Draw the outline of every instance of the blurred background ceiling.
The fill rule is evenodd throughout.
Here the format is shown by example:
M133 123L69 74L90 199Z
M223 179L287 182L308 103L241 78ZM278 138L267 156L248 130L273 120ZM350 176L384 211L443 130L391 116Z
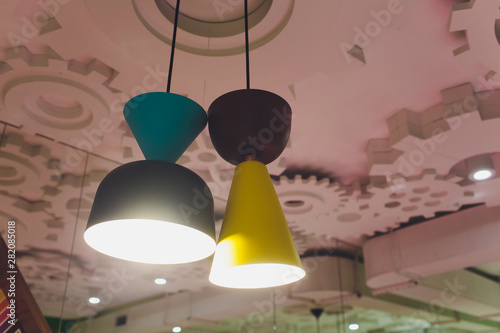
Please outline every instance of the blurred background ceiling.
M123 105L133 96L149 91L165 91L175 0L2 0L0 7L0 198L0 229L4 237L9 219L17 222L17 261L44 315L54 322L64 318L63 332L74 325L87 332L170 332L177 325L185 332L270 332L275 322L278 332L317 332L310 308L325 308L320 320L322 331L349 332L349 324L359 324L359 332L500 332L500 242L500 177L475 182L468 177L481 162L500 175L500 27L500 1L406 0L249 0L251 88L269 90L287 99L293 111L291 140L279 159L268 166L308 276L303 282L274 290L238 291L212 286L207 279L212 258L186 265L160 266L131 263L103 256L85 245L82 235L97 186L104 175L121 164L144 158L122 116ZM183 0L171 91L189 97L206 109L217 96L245 87L243 0ZM217 156L205 129L178 162L198 173L209 185L216 200L216 220L220 227L234 168ZM101 304L88 304L91 296L101 297ZM153 283L158 276L168 281L163 286ZM145 238L130 246L141 246Z

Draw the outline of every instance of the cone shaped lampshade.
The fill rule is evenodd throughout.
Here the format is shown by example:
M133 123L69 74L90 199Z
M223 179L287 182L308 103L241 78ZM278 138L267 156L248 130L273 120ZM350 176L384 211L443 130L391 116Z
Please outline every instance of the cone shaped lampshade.
M209 279L213 283L220 286L236 288L262 288L283 285L299 280L305 275L289 229L278 198L266 167L263 163L256 161L244 161L237 166L231 187L222 227Z
M171 162L176 162L207 124L207 115L203 108L195 102L188 98L177 94L161 92L151 92L136 96L128 101L124 108L124 116L144 155L147 160L161 160Z
M215 249L214 203L210 190L202 179L195 173L179 165L163 161L150 161L146 160L129 163L116 168L105 177L98 188L84 236L85 241L96 250L113 257L138 262L158 264L172 264L196 261L211 255Z

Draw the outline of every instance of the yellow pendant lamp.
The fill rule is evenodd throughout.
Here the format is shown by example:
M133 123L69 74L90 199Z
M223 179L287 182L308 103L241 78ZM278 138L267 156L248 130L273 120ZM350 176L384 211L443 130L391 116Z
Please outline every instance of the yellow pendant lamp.
M208 111L208 121L211 140L219 155L228 162L237 165L231 187L222 227L209 278L214 285L233 288L262 288L280 286L300 280L305 274L286 220L266 166L278 157L287 145L291 128L291 109L288 103L278 95L264 90L250 89L248 26L248 1L245 0L245 28L247 89L237 90L222 95L211 104Z
M221 286L235 288L259 288L279 286L294 282L304 277L305 273L303 268L279 201L266 166L260 161L244 161L237 166L231 187L221 232L215 254L209 280L214 284Z

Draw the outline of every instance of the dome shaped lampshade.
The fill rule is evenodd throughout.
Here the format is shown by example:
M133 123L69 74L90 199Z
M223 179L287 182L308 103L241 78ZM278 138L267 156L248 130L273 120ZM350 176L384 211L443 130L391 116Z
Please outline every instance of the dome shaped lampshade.
M202 179L195 173L179 165L163 161L150 161L146 160L129 163L116 168L105 177L98 188L84 235L85 240L92 248L109 256L137 262L157 264L172 264L196 261L210 256L215 250L214 204L210 190Z
M151 92L136 96L129 100L124 107L124 116L144 155L147 160L161 160L175 163L199 134L205 127L207 123L207 115L203 108L195 102L188 98L177 94L161 92Z
M277 286L295 282L306 275L303 269L277 195L265 165L258 161L244 161L237 166L231 187L220 236L213 262L209 280L214 284L221 286L235 288L260 288Z
M255 89L243 89L226 93L213 101L208 110L208 124L210 136L214 147L222 158L235 165L246 160L248 156L265 164L269 164L280 155L287 145L291 129L292 112L290 106L282 97L267 91Z

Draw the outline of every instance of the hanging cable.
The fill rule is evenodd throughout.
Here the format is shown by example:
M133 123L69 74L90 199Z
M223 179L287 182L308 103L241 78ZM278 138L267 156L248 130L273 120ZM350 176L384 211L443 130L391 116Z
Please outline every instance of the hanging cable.
M189 310L187 318L188 322L189 321L192 319L193 307L193 295L192 291L189 291Z
M442 328L441 321L440 311L436 308L436 311L435 312L437 321L438 331L440 333L442 332Z
M59 321L58 333L61 333L61 330L63 318L65 303L68 288L70 273L70 269L71 269L74 250L78 221L79 220L81 207L84 188L89 156L87 152L84 165L84 170L82 178L77 209L75 221L75 226L73 232L70 254L65 283L61 308L60 320Z
M341 267L340 258L338 254L340 251L340 247L339 242L340 241L336 240L337 256L337 266L339 283L340 295L340 308L342 323L341 321L342 332L345 332L345 314L343 288L342 278L341 271Z
M250 75L249 54L249 44L248 29L249 31L248 24L248 0L244 0L245 12L245 39L246 59L246 79L247 89L250 89Z
M169 68L166 93L167 92L168 94L170 92L171 82L172 73L173 69L173 65L175 48L177 32L178 20L180 1L181 0L177 0L175 12L174 27L172 40L171 51L170 61Z
M4 139L6 132L7 125L5 123L2 131L2 134L0 140L0 150L3 144Z
M277 331L277 322L276 311L275 294L275 288L272 289L272 294L273 312L273 332L276 333Z
M320 333L320 316L323 314L324 310L323 308L311 308L310 311L316 319L316 329L317 333Z

